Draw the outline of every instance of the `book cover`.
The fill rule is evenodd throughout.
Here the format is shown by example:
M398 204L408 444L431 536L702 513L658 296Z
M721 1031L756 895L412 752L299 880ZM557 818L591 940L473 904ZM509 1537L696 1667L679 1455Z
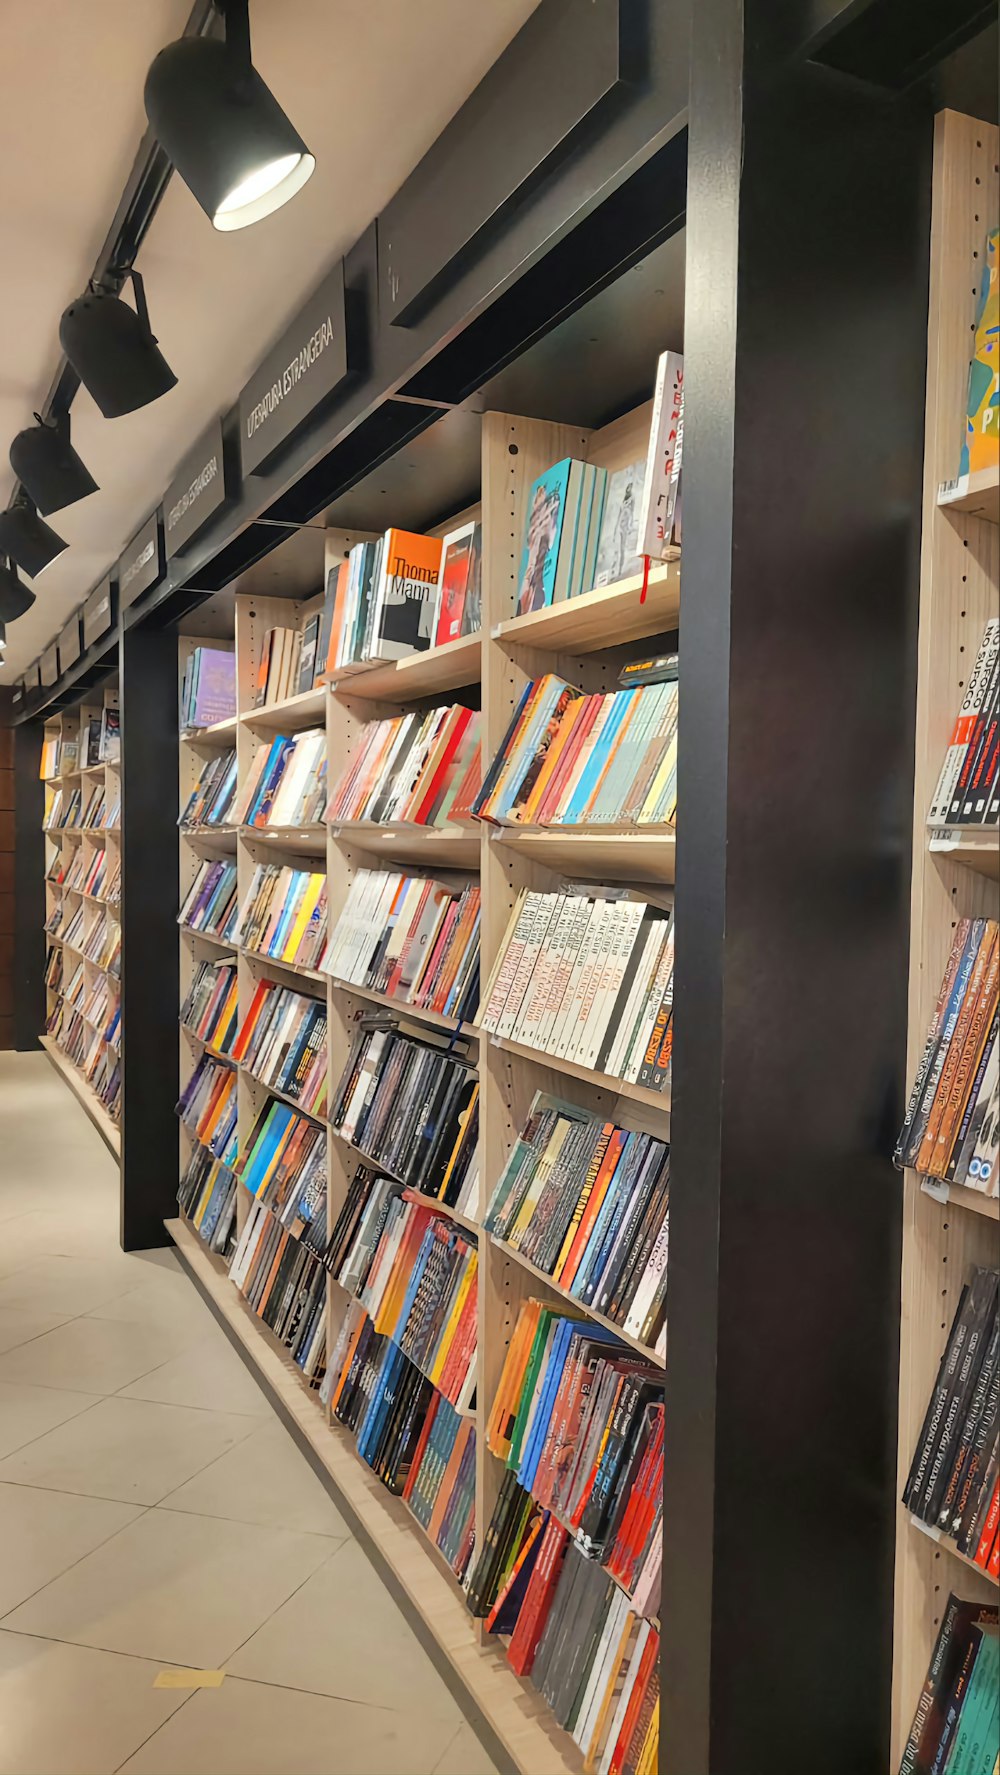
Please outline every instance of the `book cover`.
M607 586L642 571L643 556L640 547L640 512L646 469L645 457L609 474L599 537L594 586Z
M677 353L668 351L661 354L658 364L645 477L639 519L639 554L660 560L674 541L675 514L680 482L683 429L683 357Z
M434 644L443 645L458 638L466 632L463 626L466 599L468 591L476 524L469 523L445 535L442 546L441 587L441 602Z
M376 594L371 645L366 655L372 659L391 661L431 647L436 627L443 548L442 539L390 528L386 533Z
M564 459L546 471L533 484L527 503L527 517L519 578L517 614L522 615L549 606L553 601L570 477L574 465L572 459Z

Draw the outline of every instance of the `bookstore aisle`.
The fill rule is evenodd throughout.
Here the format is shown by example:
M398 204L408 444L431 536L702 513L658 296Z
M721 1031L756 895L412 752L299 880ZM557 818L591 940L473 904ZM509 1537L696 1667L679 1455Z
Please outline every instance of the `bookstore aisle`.
M491 1775L492 1763L337 1509L169 1250L123 1253L118 1244L118 1170L94 1126L42 1053L0 1055L0 1768L4 1775L226 1775L278 1775L289 1770L289 1745L298 1775Z

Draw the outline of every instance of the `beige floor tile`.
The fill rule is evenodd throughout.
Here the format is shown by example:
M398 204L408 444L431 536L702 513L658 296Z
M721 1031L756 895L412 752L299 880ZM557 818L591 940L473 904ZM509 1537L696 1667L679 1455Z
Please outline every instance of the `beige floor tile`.
M0 1459L23 1447L98 1403L99 1396L22 1383L0 1381Z
M140 1379L122 1389L125 1396L206 1408L239 1412L273 1419L273 1410L264 1394L219 1328L213 1324L211 1331L192 1347L144 1373Z
M123 1528L139 1514L134 1506L92 1498L67 1496L50 1491L0 1483L0 1615L4 1615L51 1582Z
M106 1775L143 1744L188 1698L185 1691L154 1689L152 1685L160 1666L140 1659L33 1638L0 1630L0 1775Z
M0 1480L150 1506L247 1438L256 1424L253 1418L111 1396L96 1402L93 1409L32 1442L0 1463Z
M175 1278L164 1272L154 1272L158 1280L146 1279L123 1294L92 1309L88 1317L171 1328L178 1326L190 1327L197 1338L216 1331L220 1338L225 1336L218 1327L210 1311L192 1285L179 1276Z
M418 1712L410 1716L377 1708L227 1678L219 1689L200 1691L125 1764L120 1775L277 1775L278 1770L295 1775L429 1775L446 1746L452 1728L442 1721Z
M249 1438L162 1499L165 1508L207 1516L323 1534L335 1538L347 1538L351 1532L331 1498L285 1429L275 1422L258 1427Z
M95 1554L82 1560L3 1623L11 1629L200 1668L218 1668L327 1559L334 1544L322 1538L154 1509L136 1519ZM38 1494L66 1503L61 1493Z
M468 1724L463 1723L439 1763L434 1766L432 1775L496 1775L496 1767L487 1755L476 1735Z
M62 1312L37 1312L33 1310L23 1310L19 1307L0 1308L0 1353L27 1343L69 1321L74 1315Z
M457 1705L358 1544L346 1541L330 1560L256 1632L232 1659L233 1674L413 1713L429 1713L459 1725L461 1716Z
M76 1319L0 1356L0 1380L20 1381L87 1392L111 1394L164 1363L179 1350L186 1349L199 1334L188 1326L164 1327L84 1317Z
M24 1305L26 1309L39 1312L60 1312L66 1317L82 1314L135 1286L129 1270L121 1266L113 1256L108 1259L56 1254L43 1258L0 1279L0 1309Z

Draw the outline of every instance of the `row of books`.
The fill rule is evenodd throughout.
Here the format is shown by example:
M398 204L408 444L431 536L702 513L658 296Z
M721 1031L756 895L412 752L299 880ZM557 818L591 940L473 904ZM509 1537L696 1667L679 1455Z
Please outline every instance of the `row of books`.
M473 1020L478 1006L481 897L478 885L462 885L402 872L360 869L354 877L330 939L324 967L336 979L462 1020Z
M894 1155L899 1168L908 1167L927 1177L964 1186L996 1198L1000 1184L997 1147L1000 1140L1000 1050L997 1045L1000 1016L1000 926L994 919L962 919L956 924L952 946L931 1025L910 1094L906 1117Z
M324 608L317 625L316 676L331 680L347 666L400 659L479 631L481 620L481 525L471 520L440 538L390 528L378 540L356 544L346 559L329 573ZM310 647L308 629L303 651Z
M915 1449L902 1501L919 1520L940 1531L964 1554L994 1577L1000 1577L1000 1439L1000 1317L998 1313L998 1278L996 1270L978 1269L963 1289Z
M312 663L305 655L305 630L285 625L270 628L265 632L256 671L254 690L254 707L271 706L313 686ZM313 621L312 638L312 662L315 658L315 634L319 619L318 615Z
M598 891L549 893L521 890L484 992L479 1024L485 1031L659 1092L668 1080L672 1044L673 922L670 915L641 901L604 898Z
M404 1031L387 1017L365 1016L359 1020L352 1046L334 1096L331 1120L338 1133L381 1168L420 1193L436 1196L445 1179L477 1089L477 1079L466 1058L451 1047L436 1042L430 1034L417 1036Z
M322 820L326 801L327 739L323 729L309 729L292 736L277 735L257 748L247 777L234 801L232 819L236 825L261 828L309 825Z
M82 769L89 769L99 764L118 763L120 756L120 711L113 707L106 707L102 712L83 721L78 734L45 732L42 743L39 774L44 780L75 775Z
M476 1614L486 1613L487 1629L508 1639L507 1659L517 1674L528 1677L581 1750L584 1769L606 1775L654 1775L658 1767L659 1675L659 1635L655 1626L631 1607L628 1598L602 1568L584 1556L554 1515L539 1510L508 1475L469 1588Z
M320 1386L326 1366L326 1312L327 1272L319 1259L272 1215L263 1201L254 1201L235 1249L229 1272L231 1280L258 1317L288 1351L312 1387Z
M116 987L111 977L102 974L87 988L82 1004L82 1013L86 1022L100 1031L105 1042L114 1047L118 1047L120 1038L120 1001Z
M324 1127L276 1099L269 1099L261 1109L233 1167L246 1190L272 1213L285 1229L322 1256L327 1244L327 1147Z
M206 1052L200 1056L191 1074L183 1087L176 1107L179 1118L191 1137L231 1168L235 1165L238 1148L237 1123L237 1077L233 1068Z
M224 934L234 943L255 953L315 972L322 965L326 947L327 882L325 874L275 864L261 864L256 867L247 893L237 913L235 909Z
M184 928L226 941L231 941L238 908L236 863L225 859L206 859L198 867L181 905L177 921Z
M669 1146L650 1134L625 1129L549 1094L536 1092L524 1126L509 1153L486 1212L484 1227L499 1241L521 1253L575 1299L598 1310L633 1337L658 1349L665 1333L669 1184Z
M182 830L199 829L206 826L223 827L231 824L231 811L237 788L237 755L235 749L216 752L205 765L181 812L178 823Z
M328 820L435 825L469 817L481 781L480 714L456 704L423 712L413 712L364 725L360 740L331 793L327 813Z
M103 1031L90 1028L79 1011L70 1009L60 999L47 1019L46 1029L63 1053L79 1070L108 1114L115 1120L119 1120L121 1105L121 1067L117 1049L104 1040Z
M610 550L613 516L609 511L609 532L603 533L603 519L608 476L605 470L569 457L554 464L535 480L528 495L519 579L517 614L522 615L581 594L594 586L601 541L605 542L605 555Z
M996 826L1000 821L1000 617L993 617L987 622L959 711L954 724L927 817L928 826L939 829L961 826Z
M46 985L52 993L57 993L61 991L63 980L63 951L60 945L50 945L47 949L44 976Z
M201 646L194 649L186 662L182 683L180 703L180 726L182 731L198 730L236 717L236 656L231 648Z
M996 1775L998 1757L998 1697L1000 1693L1000 1645L997 1606L964 1600L952 1593L948 1595L935 1645L900 1763L901 1775Z
M237 1206L238 1184L232 1171L201 1146L197 1144L192 1150L181 1178L178 1193L178 1202L181 1210L208 1249L228 1260L235 1249L237 1229Z
M43 825L47 832L115 830L120 826L121 804L120 789L116 783L109 789L103 781L96 780L83 790L80 786L65 790L62 786L46 791L46 810Z
M182 1025L206 1044L215 1053L225 1055L230 1053L238 1025L238 983L236 966L230 962L209 961L201 961L195 969L187 992L181 1006L179 1020Z
M588 1556L637 1576L650 1554L658 1532L663 1454L663 1371L619 1343L611 1331L534 1298L523 1302L488 1418L489 1449L503 1461L521 1488L558 1517Z
M233 1058L264 1084L287 1097L308 1114L323 1118L328 1105L327 1014L325 1003L268 979L259 980L231 1051Z
M666 656L665 663L651 662L646 671L654 678L614 692L585 696L553 673L528 684L473 806L473 815L497 825L671 825L676 813L677 709L676 656Z
M399 1193L398 1188L387 1193L378 1236L373 1240L371 1221L362 1222L354 1239L345 1245L338 1265L328 1265L341 1285L360 1300L379 1334L390 1338L457 1410L468 1409L475 1387L478 1251L471 1238L425 1205Z

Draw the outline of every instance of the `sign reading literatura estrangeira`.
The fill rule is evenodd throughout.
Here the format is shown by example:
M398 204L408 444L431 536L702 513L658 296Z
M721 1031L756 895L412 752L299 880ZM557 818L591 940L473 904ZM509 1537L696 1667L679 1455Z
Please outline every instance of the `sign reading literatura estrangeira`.
M228 495L225 479L221 422L217 418L208 428L180 465L164 497L163 504L164 536L167 559L172 559L183 550L225 503Z
M259 470L348 375L343 261L338 262L262 362L241 393L239 404L241 462L243 475Z
M163 576L158 526L158 514L155 510L134 537L120 557L118 564L119 606L123 610L134 603L146 591L157 584Z

